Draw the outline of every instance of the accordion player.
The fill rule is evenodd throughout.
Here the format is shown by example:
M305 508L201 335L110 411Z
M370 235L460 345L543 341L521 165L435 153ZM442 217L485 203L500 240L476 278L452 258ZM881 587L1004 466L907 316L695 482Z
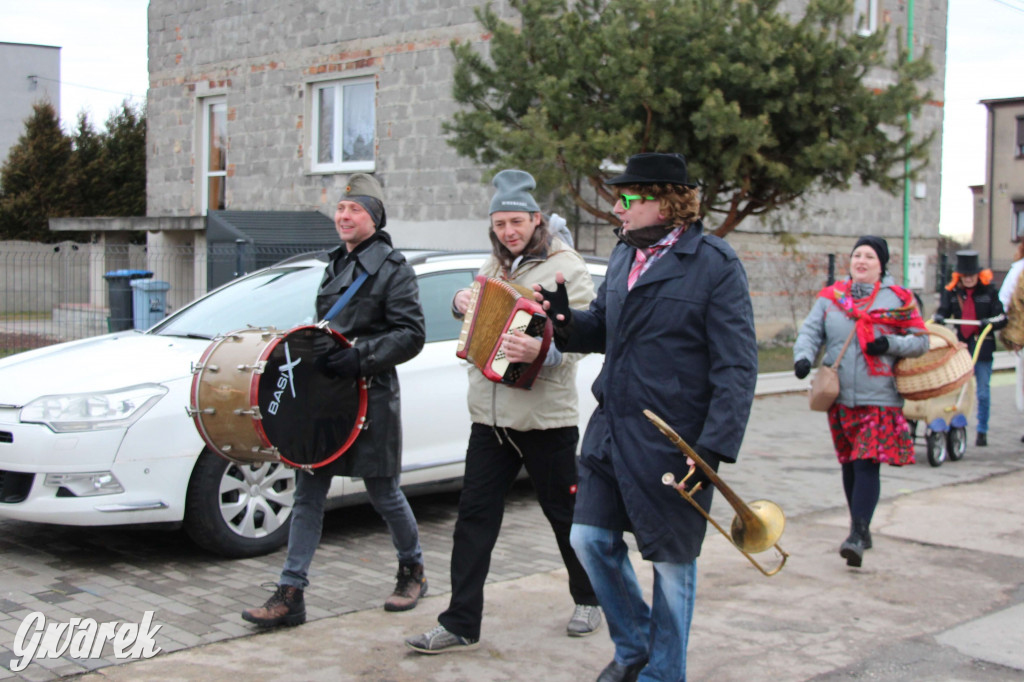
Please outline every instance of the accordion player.
M490 381L529 390L541 368L552 339L552 325L541 305L533 299L533 290L494 278L477 276L472 284L470 301L464 317L455 356L473 363ZM541 337L541 349L534 362L510 362L502 349L503 335L518 329L528 336Z

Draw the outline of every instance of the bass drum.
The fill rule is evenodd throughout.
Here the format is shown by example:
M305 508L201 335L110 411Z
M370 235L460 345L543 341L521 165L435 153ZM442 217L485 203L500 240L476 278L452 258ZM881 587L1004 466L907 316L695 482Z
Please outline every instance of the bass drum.
M201 437L214 452L236 463L282 462L295 468L312 469L331 463L350 447L364 426L367 404L365 379L340 379L320 360L330 351L352 346L343 336L329 329L310 325L284 332L270 328L252 328L235 331L213 341L194 368L189 410Z

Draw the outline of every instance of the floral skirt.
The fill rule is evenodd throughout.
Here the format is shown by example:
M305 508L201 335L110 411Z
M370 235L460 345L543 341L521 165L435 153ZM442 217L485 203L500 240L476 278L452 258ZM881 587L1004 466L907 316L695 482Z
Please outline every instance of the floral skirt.
M898 466L902 466L915 463L913 441L908 424L900 407L862 406L852 407L836 403L828 410L828 420L838 461L843 464L856 460L866 460Z

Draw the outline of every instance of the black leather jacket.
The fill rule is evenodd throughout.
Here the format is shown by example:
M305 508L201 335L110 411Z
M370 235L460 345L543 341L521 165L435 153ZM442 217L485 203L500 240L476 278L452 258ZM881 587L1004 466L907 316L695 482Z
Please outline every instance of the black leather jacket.
M360 373L368 382L367 426L346 453L325 468L333 475L364 477L395 476L400 473L402 440L399 385L396 366L413 358L422 350L425 340L425 325L415 273L403 255L392 247L390 236L380 230L349 254L343 245L323 255L329 261L316 300L317 316L321 319L363 270L370 275L353 297L329 324L351 342L360 352Z

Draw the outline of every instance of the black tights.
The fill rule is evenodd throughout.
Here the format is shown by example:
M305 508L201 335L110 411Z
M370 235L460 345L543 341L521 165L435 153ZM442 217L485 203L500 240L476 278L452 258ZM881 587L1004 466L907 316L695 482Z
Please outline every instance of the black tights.
M880 464L874 461L864 460L855 460L841 465L844 490L852 520L861 520L870 523L880 496Z

